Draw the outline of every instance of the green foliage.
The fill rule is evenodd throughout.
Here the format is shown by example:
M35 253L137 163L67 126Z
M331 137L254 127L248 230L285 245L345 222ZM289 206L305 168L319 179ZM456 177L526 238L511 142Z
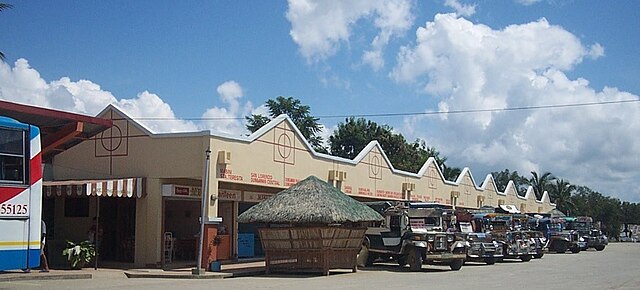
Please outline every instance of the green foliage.
M551 182L557 179L549 172L546 172L541 175L534 171L530 171L532 176L531 179L525 180L527 184L533 186L535 194L538 200L542 198L544 191L551 191Z
M557 209L569 215L570 215L574 212L576 207L571 198L572 194L576 187L563 179L555 179L555 184L550 184L550 188L549 192L551 200L553 200L556 205Z
M509 169L504 169L503 171L497 172L493 172L491 173L494 179L496 187L499 191L504 192L509 181L513 181L516 188L519 193L523 193L527 191L528 180L526 177L522 176L516 171L511 172Z
M417 172L422 167L429 157L434 157L441 166L447 159L440 156L440 154L435 148L427 147L425 142L421 140L416 140L411 143L407 142L403 135L399 134L393 132L393 128L387 125L379 125L372 121L361 118L350 117L338 124L337 128L329 138L330 151L332 155L352 159L356 157L364 148L368 144L374 140L378 141L394 168L410 172Z
M62 251L62 255L66 257L70 264L71 268L76 269L81 268L84 264L89 262L96 256L95 247L91 242L87 241L83 241L77 244L73 242L67 240L67 247Z
M245 117L247 124L246 126L249 131L254 132L261 128L274 118L282 114L286 114L293 122L313 148L315 151L326 153L326 148L322 147L323 139L318 135L321 131L321 124L317 122L320 119L313 117L310 113L310 107L306 105L302 105L300 100L290 97L278 96L275 100L271 99L267 100L266 105L270 111L269 116L255 115Z
M456 167L451 167L445 166L447 165L443 163L441 166L443 175L445 179L451 181L455 181L459 176L461 172L461 169Z

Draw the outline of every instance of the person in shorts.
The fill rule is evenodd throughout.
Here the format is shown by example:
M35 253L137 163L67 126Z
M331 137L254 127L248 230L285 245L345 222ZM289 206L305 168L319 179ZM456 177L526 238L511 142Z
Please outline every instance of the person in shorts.
M41 224L41 246L40 257L42 262L42 266L40 272L49 272L49 267L47 259L45 252L46 238L47 231L46 229L46 225L44 221L42 221Z

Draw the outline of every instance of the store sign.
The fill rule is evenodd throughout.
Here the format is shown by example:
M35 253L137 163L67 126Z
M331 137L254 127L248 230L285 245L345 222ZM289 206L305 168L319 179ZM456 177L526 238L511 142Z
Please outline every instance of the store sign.
M201 197L202 191L201 187L191 186L178 185L170 184L163 184L162 187L162 196L183 197L197 197L197 198Z
M242 196L241 191L237 190L220 189L218 193L218 198L219 200L232 201L240 201L242 200Z
M267 199L272 196L272 194L266 193L255 192L245 191L244 194L244 199L242 199L246 202L254 202L258 203L263 201Z

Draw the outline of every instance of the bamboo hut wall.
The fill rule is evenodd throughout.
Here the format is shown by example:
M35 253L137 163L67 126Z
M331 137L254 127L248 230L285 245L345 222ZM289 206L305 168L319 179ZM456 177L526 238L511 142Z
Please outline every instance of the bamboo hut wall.
M356 256L362 244L366 228L316 227L292 227L290 228L261 228L259 232L265 255L266 264L268 272L279 271L286 271L321 272L327 276L330 269L348 268L356 271Z

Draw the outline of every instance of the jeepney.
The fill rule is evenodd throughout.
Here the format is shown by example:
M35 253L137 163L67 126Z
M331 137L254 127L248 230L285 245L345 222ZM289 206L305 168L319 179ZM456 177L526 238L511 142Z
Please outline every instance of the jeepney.
M534 258L538 259L544 257L544 251L546 244L546 239L543 234L539 231L531 227L531 222L536 219L524 214L512 214L512 227L516 230L522 232L524 239L528 240L529 246L529 254Z
M574 230L578 232L580 237L583 239L584 243L581 244L581 249L586 250L589 248L594 248L598 251L602 251L608 243L608 239L598 228L593 225L593 218L586 216L579 216L572 221L567 224L567 229Z
M558 253L565 253L568 249L573 253L579 253L581 249L583 241L582 242L578 232L573 230L566 229L567 218L544 218L538 220L536 229L542 232L547 239L547 246L548 250Z
M369 227L364 238L362 249L359 254L359 263L368 266L378 261L386 262L395 261L402 267L409 265L410 270L419 271L423 264L442 264L447 265L453 270L458 270L463 266L466 255L466 247L465 242L457 239L454 233L443 232L443 209L423 208L419 205L406 202L398 202L394 203L388 202L365 203L386 217L384 223L378 227Z
M513 228L512 221L512 214L489 213L484 215L482 219L486 226L498 242L502 245L503 253L503 259L519 259L525 262L531 261L532 257L530 243L524 232Z
M455 213L455 227L458 233L467 243L467 254L466 261L479 262L483 262L489 265L495 264L495 262L503 258L503 253L502 244L496 241L490 232L483 227L483 223L474 219L474 214L469 213L467 212L459 211Z

